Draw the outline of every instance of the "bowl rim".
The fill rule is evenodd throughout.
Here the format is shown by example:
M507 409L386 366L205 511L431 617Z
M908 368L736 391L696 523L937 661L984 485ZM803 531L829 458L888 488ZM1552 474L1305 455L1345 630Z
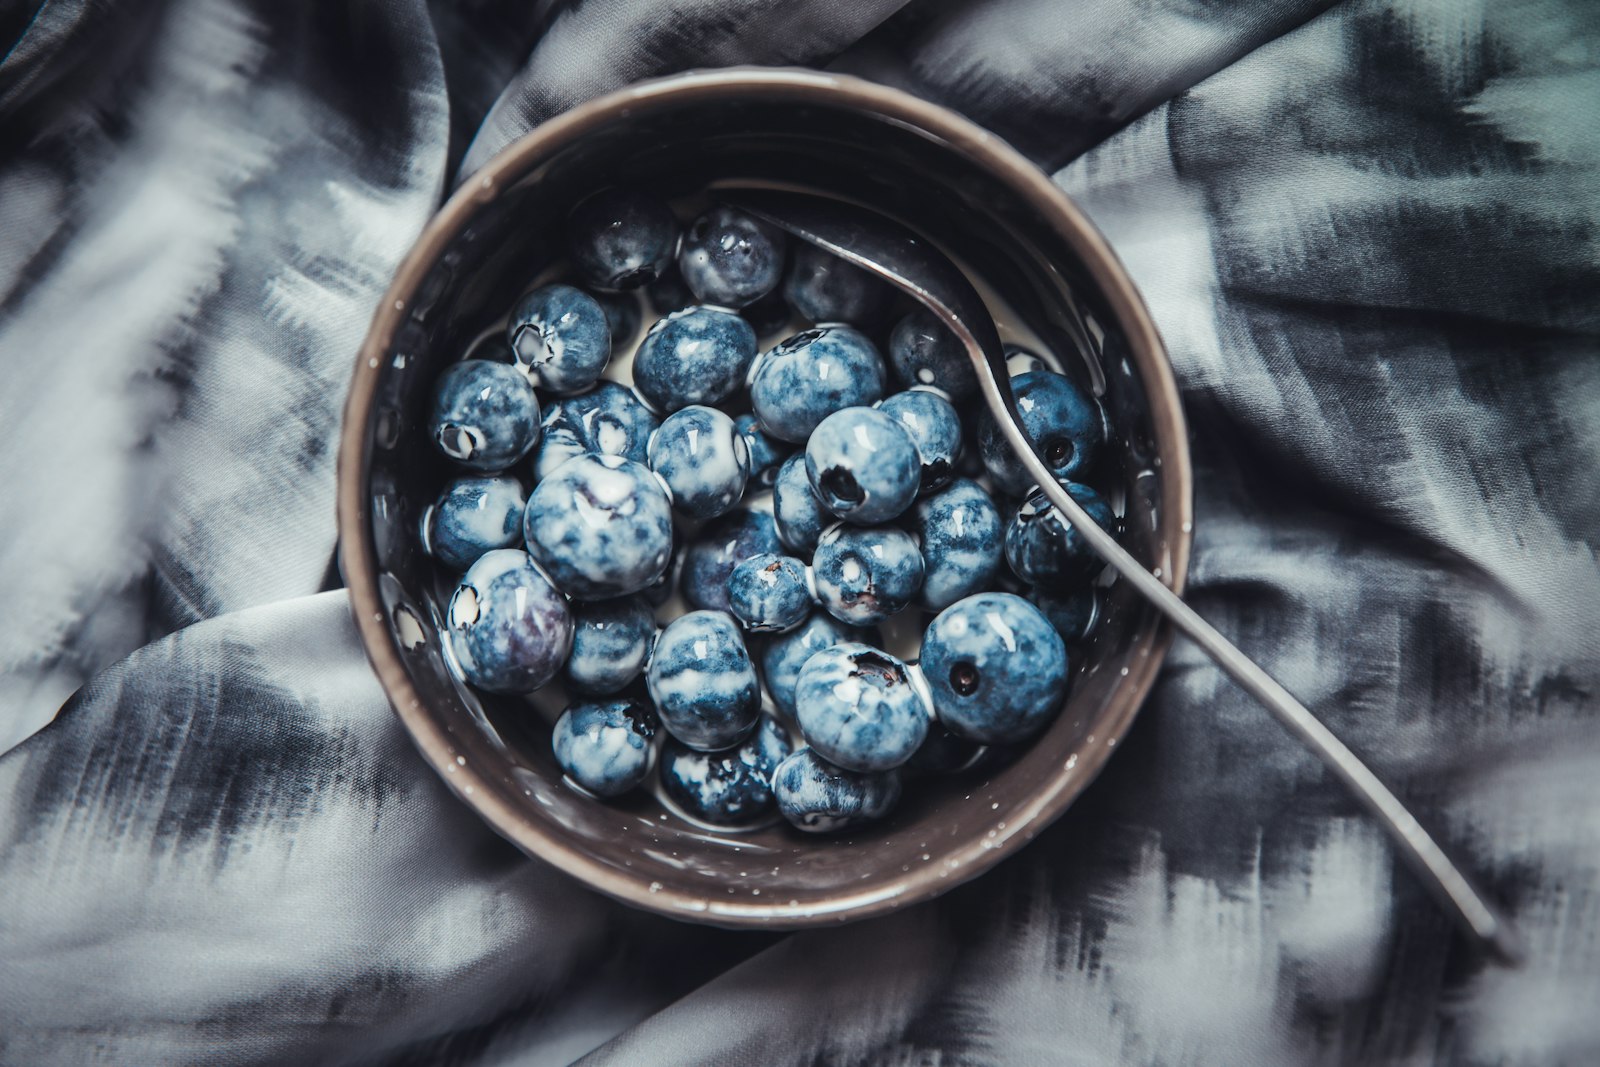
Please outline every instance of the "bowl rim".
M495 830L525 853L542 860L615 900L678 919L726 927L800 928L868 918L927 900L980 875L1052 824L1097 776L1148 696L1172 639L1171 626L1160 616L1129 648L1128 674L1114 689L1102 714L1102 726L986 840L972 840L943 863L918 866L883 885L794 906L777 897L721 901L658 883L593 859L526 817L514 782L462 758L452 730L425 706L406 669L381 598L375 540L369 520L371 433L369 426L383 362L427 272L475 211L528 174L535 162L595 127L656 104L751 93L776 101L853 108L912 126L990 171L1042 216L1073 249L1127 338L1130 358L1144 385L1161 468L1162 579L1182 594L1193 540L1192 473L1186 424L1175 378L1161 338L1136 287L1108 243L1078 206L1038 167L994 133L943 106L854 76L782 67L733 67L684 73L638 82L575 106L516 139L460 184L428 222L394 273L360 348L342 418L336 478L336 503L340 566L363 648L403 727L438 778Z

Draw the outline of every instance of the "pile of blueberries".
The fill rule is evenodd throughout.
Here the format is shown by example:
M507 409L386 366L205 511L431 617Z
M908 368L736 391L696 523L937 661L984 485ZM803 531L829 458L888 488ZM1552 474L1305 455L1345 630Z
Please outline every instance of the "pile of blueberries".
M567 218L568 266L584 288L553 282L525 294L510 311L505 335L442 372L432 394L428 432L439 451L468 471L447 487L424 519L424 546L458 581L446 613L450 654L465 680L490 693L527 694L559 678L573 699L554 727L553 754L572 784L605 799L658 782L658 795L694 819L728 829L764 824L775 810L802 831L833 831L883 816L900 799L903 776L956 772L1039 733L1057 713L1069 681L1068 648L1087 639L1098 617L1100 561L1025 474L976 396L977 378L959 342L924 309L905 310L888 286L859 269L730 207L713 205L684 228L668 202L640 190L617 188L590 197ZM1096 399L1020 348L1010 363L1025 430L1067 490L1104 528L1120 533L1114 509L1085 481L1106 451L1107 421ZM889 653L876 627L907 610L926 620L917 664ZM660 314L632 354L631 386L601 377L642 320L641 289ZM656 613L677 590L692 608L658 628ZM758 353L758 341L798 320L814 324ZM748 506L770 486L770 510ZM871 334L887 335L887 362Z

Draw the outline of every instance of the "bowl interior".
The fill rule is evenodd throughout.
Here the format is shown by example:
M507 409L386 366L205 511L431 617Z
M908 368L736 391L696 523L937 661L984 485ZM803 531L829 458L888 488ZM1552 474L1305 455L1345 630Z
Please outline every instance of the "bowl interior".
M1131 552L1178 583L1188 560L1188 464L1177 400L1160 346L1124 276L1074 210L1032 168L970 124L903 94L847 79L795 72L739 71L692 76L635 88L574 110L510 148L452 197L404 265L367 341L353 387L341 459L341 534L344 568L368 651L402 719L425 755L462 797L518 845L618 898L678 916L725 925L797 925L859 917L928 897L982 870L1043 827L1088 783L1132 720L1166 647L1156 616L1122 584L1111 586L1097 636L1076 658L1074 681L1063 713L1036 743L964 774L915 782L887 821L840 837L810 838L781 825L737 835L711 832L673 816L648 795L618 803L598 803L565 786L549 750L550 718L523 700L478 696L454 680L439 639L447 594L417 536L422 515L450 474L422 431L430 383L541 273L562 256L561 221L574 202L604 185L636 181L677 196L714 184L782 184L856 201L888 212L950 250L1104 401L1113 426L1113 458L1099 482L1123 500Z

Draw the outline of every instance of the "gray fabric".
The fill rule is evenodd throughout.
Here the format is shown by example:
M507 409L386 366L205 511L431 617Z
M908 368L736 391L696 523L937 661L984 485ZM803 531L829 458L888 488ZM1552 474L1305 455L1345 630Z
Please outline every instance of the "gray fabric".
M643 2L296 5L236 0L105 1L0 7L0 31L26 32L0 65L0 408L13 452L0 470L0 581L14 612L0 639L0 766L0 1063L569 1063L793 1065L1587 1063L1600 1059L1600 563L1600 345L1600 12L1585 2L1168 5L1120 2ZM340 593L320 594L332 546L332 443L349 362L382 285L450 178L561 108L637 76L739 61L825 64L898 84L968 112L1023 147L1090 211L1139 282L1171 350L1191 421L1198 470L1193 602L1327 718L1449 841L1516 916L1532 952L1523 971L1493 969L1462 943L1341 789L1199 656L1180 644L1125 748L1079 804L1014 860L938 901L883 921L778 939L675 926L605 902L500 842L437 784L396 727L358 650Z

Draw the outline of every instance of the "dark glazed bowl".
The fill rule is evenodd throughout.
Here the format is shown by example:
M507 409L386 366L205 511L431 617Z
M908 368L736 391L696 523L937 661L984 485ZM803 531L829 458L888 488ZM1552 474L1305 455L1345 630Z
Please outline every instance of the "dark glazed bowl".
M454 681L440 648L441 588L417 537L420 517L446 474L420 428L430 382L561 251L560 220L582 195L619 180L646 181L672 195L716 183L781 183L863 203L895 216L944 246L999 293L1047 346L1072 360L1102 396L1116 432L1106 482L1125 498L1129 549L1181 592L1190 546L1190 464L1178 395L1159 337L1126 272L1085 217L1041 172L999 139L951 112L897 91L848 77L792 70L735 68L640 84L575 108L512 144L451 196L403 262L362 347L345 414L339 461L338 512L342 567L363 641L381 683L424 757L461 798L514 844L616 899L678 918L725 926L798 927L863 918L928 899L986 870L1055 820L1091 781L1127 730L1155 677L1170 635L1123 582L1112 586L1098 635L1079 661L1067 704L1049 731L1003 766L910 784L900 807L883 823L838 837L807 837L780 825L736 836L710 833L668 815L649 796L618 804L598 803L565 787L550 752L548 721L525 702L479 697Z

